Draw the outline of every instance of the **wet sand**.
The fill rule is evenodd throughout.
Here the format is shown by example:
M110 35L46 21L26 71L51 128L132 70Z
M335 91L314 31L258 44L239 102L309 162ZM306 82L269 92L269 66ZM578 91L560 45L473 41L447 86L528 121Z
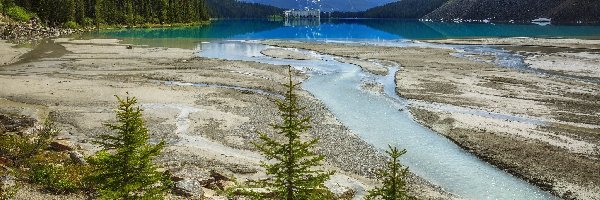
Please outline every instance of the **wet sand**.
M47 118L54 119L62 130L58 138L67 139L87 156L99 149L90 142L98 135L109 131L101 124L114 121L114 110L117 105L114 95L138 97L139 104L144 110L144 117L150 130L152 142L164 138L169 144L159 162L165 164L165 168L178 170L192 168L213 169L236 178L239 182L265 177L258 163L265 159L248 143L257 139L256 130L274 134L268 125L280 121L274 101L280 97L271 94L283 94L287 71L287 67L248 62L228 61L195 57L196 50L171 48L154 48L134 45L132 50L117 40L102 39L84 40L56 39L44 46L35 49L30 53L21 53L21 60L13 64L0 67L0 112L4 114L29 116L42 121ZM314 117L313 129L305 136L322 138L316 150L327 157L326 169L336 170L336 176L327 184L342 191L353 190L360 196L376 184L373 178L373 170L382 166L385 158L383 154L365 142L341 124L320 102L307 92L300 90L301 103L307 107L307 112ZM449 199L451 195L413 175L411 182L411 192L425 199ZM67 198L43 194L33 188L19 191L17 198L27 199ZM304 80L306 75L297 72L296 81ZM81 199L75 195L68 198Z
M388 47L365 45L353 45L291 42L274 40L264 42L265 44L288 48L299 48L348 58L364 60L382 60L396 62L402 66L396 75L397 94L409 100L409 109L417 121L454 141L460 146L496 166L541 187L563 198L594 199L600 198L600 167L598 146L600 142L600 85L595 81L594 74L599 72L596 64L599 59L594 52L598 41L567 40L502 39L491 44L503 44L505 49L520 48L519 43L534 44L547 49L576 48L581 52L592 52L565 60L565 65L556 67L560 70L545 70L552 73L535 73L496 66L492 63L474 61L453 56L454 50L447 48L413 47ZM550 56L537 52L526 52L521 50L526 62L546 58ZM435 41L439 43L466 44L479 44L482 39L473 41L459 40ZM544 66L531 63L532 68L544 68ZM581 62L580 56L587 56L585 63ZM590 75L582 78L582 71ZM579 67L565 67L572 64Z

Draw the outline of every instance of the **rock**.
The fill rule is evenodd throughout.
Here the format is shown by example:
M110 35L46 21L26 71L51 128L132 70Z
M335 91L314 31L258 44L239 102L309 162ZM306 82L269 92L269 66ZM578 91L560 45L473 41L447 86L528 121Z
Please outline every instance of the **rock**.
M30 127L33 127L36 120L32 118L30 118L26 116L13 117L4 115L0 115L0 123L5 131L6 132L18 132Z
M203 187L201 185L198 181L189 179L185 179L174 183L176 184L173 192L177 195L185 197L189 199L202 199L204 195Z
M50 144L51 148L58 151L70 151L74 150L74 147L69 141L65 140L56 140Z
M187 168L174 169L169 171L172 175L172 181L177 182L186 179L198 181L200 185L205 186L210 184L216 181L214 177L212 177L210 173L204 170L194 167L185 167Z
M87 165L87 163L84 156L80 153L76 151L72 151L68 153L70 154L69 155L70 159L79 164L83 165Z
M11 175L2 175L4 176L0 176L0 188L5 189L9 188L14 187L16 186L15 179L15 177Z

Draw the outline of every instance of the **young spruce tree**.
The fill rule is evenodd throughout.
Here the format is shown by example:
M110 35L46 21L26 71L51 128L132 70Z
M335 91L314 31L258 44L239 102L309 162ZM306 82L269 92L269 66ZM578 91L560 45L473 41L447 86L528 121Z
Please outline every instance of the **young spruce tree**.
M157 171L157 167L153 163L153 158L159 155L165 144L164 140L155 146L148 143L149 135L142 119L142 110L138 107L134 107L137 101L135 97L123 99L117 97L120 105L116 112L118 123L106 125L117 133L113 135L101 135L96 143L102 146L103 150L99 152L89 160L94 169L90 180L95 184L101 199L122 199L126 200L139 199L162 199L164 194L168 190L171 183L167 176Z
M300 113L305 109L298 105L297 96L294 92L296 85L292 80L292 72L290 66L289 71L289 83L286 84L287 90L284 101L277 101L277 106L280 111L283 122L280 124L271 126L280 134L285 137L285 141L281 142L268 136L269 135L259 132L261 143L253 143L261 152L265 157L274 162L266 162L261 165L266 168L266 173L272 177L263 182L271 194L269 198L277 199L296 200L331 199L331 192L324 186L324 182L334 173L326 172L315 168L321 165L325 157L317 154L312 150L319 140L315 139L304 141L301 140L301 133L311 128L308 124L312 118L304 117Z
M407 194L406 187L406 181L405 179L408 173L408 168L403 167L398 160L399 157L406 153L406 149L401 151L394 147L389 146L390 150L386 151L386 152L391 158L386 165L385 169L380 169L376 174L378 179L382 182L383 185L370 191L366 199L400 200L412 200L417 198L411 196Z

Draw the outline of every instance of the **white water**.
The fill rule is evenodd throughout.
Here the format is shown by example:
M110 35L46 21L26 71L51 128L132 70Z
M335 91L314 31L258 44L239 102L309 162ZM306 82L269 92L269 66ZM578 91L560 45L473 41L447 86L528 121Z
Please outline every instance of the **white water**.
M341 122L368 142L381 149L387 148L388 144L407 149L408 153L401 160L404 165L409 166L411 171L421 177L465 199L557 199L548 193L485 162L466 152L447 139L415 122L407 111L403 111L406 104L405 100L395 95L394 89L395 85L389 83L394 77L378 77L384 84L385 95L379 95L362 90L359 86L363 79L374 75L366 74L357 66L338 62L331 56L314 54L320 57L319 61L303 60L305 61L278 59L262 56L259 51L269 47L263 45L240 42L221 42L217 43L203 44L201 56L221 59L253 61L272 64L291 65L298 69L305 70L312 74L310 78L302 84L302 87L324 102Z

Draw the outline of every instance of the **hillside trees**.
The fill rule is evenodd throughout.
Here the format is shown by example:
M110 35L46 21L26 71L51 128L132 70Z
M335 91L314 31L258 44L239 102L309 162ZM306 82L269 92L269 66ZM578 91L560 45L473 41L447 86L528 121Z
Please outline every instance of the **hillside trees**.
M52 26L59 26L69 22L75 22L80 25L85 25L90 26L95 22L97 23L111 25L141 25L147 23L159 24L168 23L188 23L204 21L209 19L207 8L204 0L7 0L2 4L11 7L21 7L36 14L46 24Z

